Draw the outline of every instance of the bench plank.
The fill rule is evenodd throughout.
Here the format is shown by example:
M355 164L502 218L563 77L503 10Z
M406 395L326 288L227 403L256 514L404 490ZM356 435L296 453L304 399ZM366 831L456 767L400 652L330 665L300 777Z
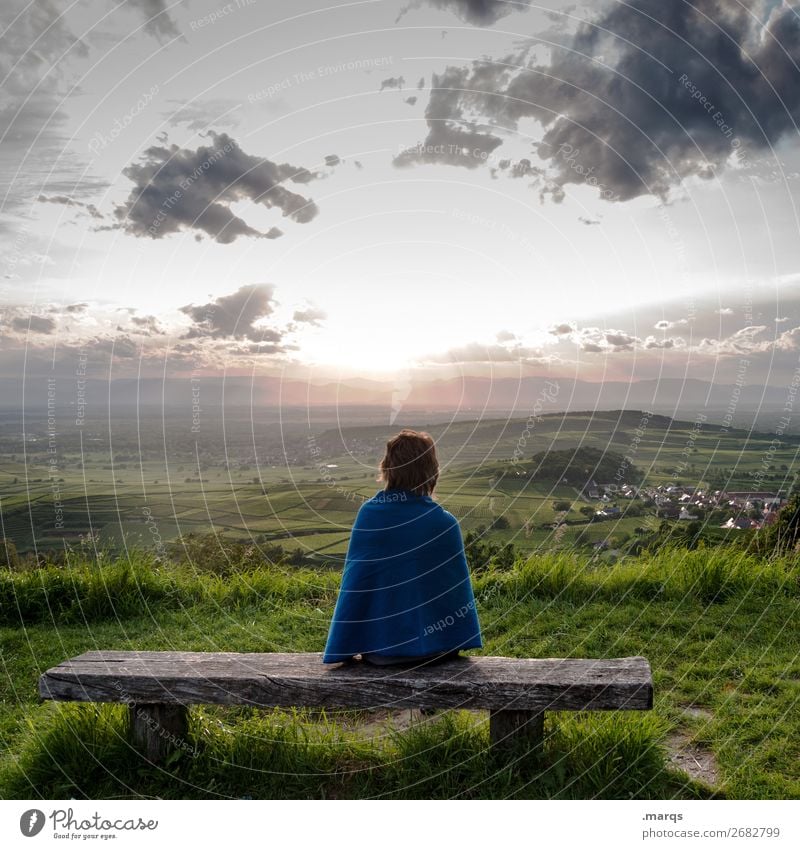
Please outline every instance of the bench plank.
M651 667L644 657L609 659L524 659L493 657L461 657L431 666L377 668L361 662L330 665L322 664L320 653L286 653L90 651L45 671L39 678L39 697L61 701L116 702L183 705L198 704L240 704L265 707L400 708L461 708L541 712L547 710L647 710L652 708L653 694Z

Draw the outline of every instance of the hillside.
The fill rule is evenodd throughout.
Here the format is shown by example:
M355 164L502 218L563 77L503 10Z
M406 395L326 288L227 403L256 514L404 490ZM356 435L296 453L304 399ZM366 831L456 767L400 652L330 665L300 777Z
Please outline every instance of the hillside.
M71 656L96 648L215 651L319 651L323 645L338 586L337 571L299 570L242 559L222 581L213 571L219 559L200 560L192 570L135 556L131 562L74 562L71 568L0 574L0 629L5 675L0 678L0 798L67 798L528 798L771 799L800 798L800 713L795 709L800 692L800 637L789 626L800 614L800 575L795 559L768 561L739 553L674 549L605 569L588 568L587 561L567 554L538 556L502 569L490 568L473 580L485 644L482 654L521 657L603 657L645 655L653 668L656 705L647 713L547 714L544 763L529 765L522 756L510 771L487 755L487 715L481 712L452 711L430 716L355 712L267 711L220 707L193 708L189 735L198 755L177 757L162 770L146 769L125 741L125 706L64 705L37 701L37 674Z

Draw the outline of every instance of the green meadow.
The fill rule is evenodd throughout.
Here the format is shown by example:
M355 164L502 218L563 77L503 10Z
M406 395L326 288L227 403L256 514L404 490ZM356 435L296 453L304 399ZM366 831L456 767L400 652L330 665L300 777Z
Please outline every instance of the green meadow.
M553 552L517 558L513 564L492 564L474 578L487 654L526 657L605 657L644 654L654 672L655 706L652 712L548 713L543 757L533 761L523 749L499 760L488 751L488 715L478 711L444 711L437 714L338 711L320 712L196 706L191 712L190 736L196 755L180 751L163 767L148 766L128 745L125 706L39 703L36 688L38 674L64 659L94 648L219 651L320 651L324 641L339 581L338 569L297 567L265 560L246 545L188 562L159 562L140 550L118 560L76 556L68 564L0 573L0 688L0 798L800 798L800 631L800 568L795 557L764 558L723 546L687 551L670 547L610 566L597 566L577 553Z

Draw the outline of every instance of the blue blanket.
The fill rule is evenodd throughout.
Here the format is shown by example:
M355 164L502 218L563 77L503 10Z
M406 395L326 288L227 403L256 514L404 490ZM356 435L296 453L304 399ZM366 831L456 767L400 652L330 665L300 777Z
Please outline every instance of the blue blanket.
M419 496L408 490L382 490L361 506L352 530L340 590L323 657L325 664L344 661L359 653L416 657L459 649L482 648L482 641L460 528L456 519L429 496Z

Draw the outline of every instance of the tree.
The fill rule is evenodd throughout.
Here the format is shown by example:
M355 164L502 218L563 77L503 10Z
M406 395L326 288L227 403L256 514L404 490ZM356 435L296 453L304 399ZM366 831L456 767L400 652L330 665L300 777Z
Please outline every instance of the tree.
M11 539L4 537L0 539L0 567L15 570L19 568L20 562L19 556L15 544Z
M554 511L559 512L569 512L572 506L570 501L562 500L556 500L553 505Z
M587 505L580 508L579 512L583 515L589 518L593 517L595 513L595 508L589 505Z
M510 523L508 519L504 516L500 515L495 517L490 524L490 530L505 530L510 528Z
M800 543L800 492L794 487L787 502L779 511L776 522L766 529L766 547L773 550L779 554L793 552Z

